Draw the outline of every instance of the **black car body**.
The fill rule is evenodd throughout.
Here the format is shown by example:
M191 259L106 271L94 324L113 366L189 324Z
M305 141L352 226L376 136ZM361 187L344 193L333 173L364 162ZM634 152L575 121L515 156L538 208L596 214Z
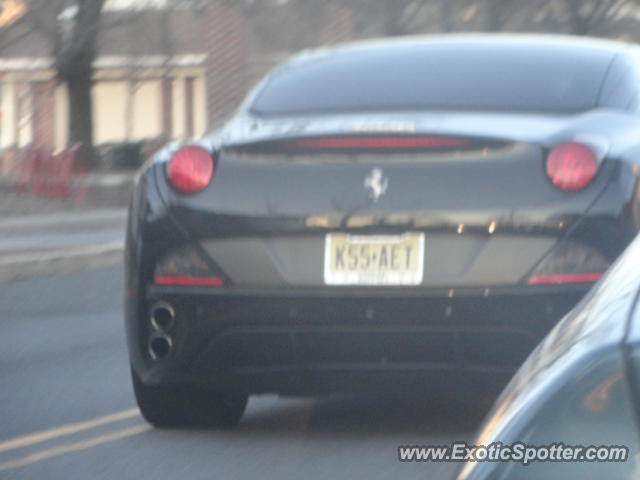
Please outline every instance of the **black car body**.
M514 462L468 463L459 474L458 480L546 479L550 480L572 478L591 479L636 480L640 473L640 312L639 306L640 284L640 236L606 276L554 329L527 360L499 399L473 445L486 445L499 442L508 447L520 441L536 447L561 443L566 446L615 446L628 448L627 461L613 462L533 462L527 466Z
M391 382L442 391L449 388L502 386L542 337L580 299L632 239L640 222L637 161L640 157L640 103L636 49L621 43L538 36L459 36L371 42L304 54L279 68L258 87L223 129L194 143L170 145L144 166L139 175L130 211L126 250L127 272L126 324L134 379L144 413L144 392L157 399L176 389L208 388L242 399L253 392L316 393L365 388ZM157 411L166 411L165 402L152 400ZM164 418L148 414L156 425Z

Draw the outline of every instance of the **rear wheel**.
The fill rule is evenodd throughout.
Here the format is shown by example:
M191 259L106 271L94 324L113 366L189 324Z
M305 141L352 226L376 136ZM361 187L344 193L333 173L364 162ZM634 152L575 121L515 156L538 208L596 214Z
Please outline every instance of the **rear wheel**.
M132 369L132 380L136 399L143 417L150 423L157 427L209 426L220 428L231 428L237 426L246 408L248 396L219 392L200 388L184 386L172 387L145 386L137 375Z

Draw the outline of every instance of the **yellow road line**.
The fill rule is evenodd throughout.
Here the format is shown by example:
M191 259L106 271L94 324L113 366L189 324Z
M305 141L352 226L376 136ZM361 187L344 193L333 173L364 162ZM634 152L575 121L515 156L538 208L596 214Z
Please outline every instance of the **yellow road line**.
M43 442L51 439L69 435L100 426L105 424L112 423L135 417L140 415L138 408L134 408L86 421L69 424L43 431L19 437L0 443L0 452L7 451L24 447Z
M149 431L152 427L147 424L143 424L107 434L74 443L65 444L45 450L33 453L23 457L3 462L0 462L0 471L22 467L45 459L91 448L96 446L139 434Z

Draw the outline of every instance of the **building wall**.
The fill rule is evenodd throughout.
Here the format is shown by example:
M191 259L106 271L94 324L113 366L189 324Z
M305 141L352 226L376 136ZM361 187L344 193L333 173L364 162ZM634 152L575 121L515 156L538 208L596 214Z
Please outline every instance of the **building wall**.
M207 108L207 96L206 89L207 81L203 72L185 72L184 75L177 76L171 80L172 98L172 107L171 111L172 119L172 138L185 138L191 136L198 137L206 133L208 129ZM191 108L187 107L188 79L193 78L192 84L193 94L192 100L193 104ZM192 136L189 134L186 127L191 123L193 130ZM188 121L188 115L192 115L192 121Z
M1 86L1 99L0 106L2 114L1 116L0 133L0 147L5 148L14 146L15 142L15 137L17 122L17 117L16 90L17 90L15 82L10 81L6 82L3 82Z
M101 81L96 84L93 89L94 127L94 142L98 145L104 143L120 142L126 139L126 135L125 114L127 105L128 93L127 83L123 81Z
M204 135L208 130L207 107L207 100L206 87L207 83L203 74L202 76L195 77L194 88L194 133L195 137Z
M163 133L162 128L162 88L160 80L146 81L135 92L133 102L134 109L132 113L134 120L132 123L132 131L128 139L135 141L161 137Z
M33 102L32 93L30 82L18 82L16 85L16 105L17 115L15 129L15 135L13 144L19 147L24 147L30 144L33 139Z
M178 77L173 79L172 84L172 114L173 118L172 125L173 132L172 133L173 137L178 138L182 138L186 136L186 121L185 102L186 98L185 93L185 83L184 78Z
M170 137L179 139L189 136L187 126L192 125L192 136L202 136L207 129L206 94L206 81L203 69L192 68L174 72L168 79L152 78L136 82L131 94L128 80L105 79L98 82L94 88L94 123L96 144L153 139L166 136L163 128L167 124L171 126ZM187 78L192 78L192 106L187 106ZM167 87L171 92L168 99L164 97L163 81L167 83ZM127 122L127 115L131 115L131 121ZM170 119L163 118L170 114ZM127 132L128 123L131 131ZM169 106L166 112L164 106Z
M128 81L121 72L98 72L93 92L94 110L94 135L96 145L129 141L150 140L169 137L179 139L187 136L187 125L191 128L193 136L201 136L207 131L207 114L206 81L204 67L176 68L170 76L163 79L158 71L150 71L143 76L143 80L135 82L136 88L130 91ZM35 74L16 72L0 76L0 150L23 148L33 143L57 151L67 146L69 125L68 118L68 94L64 85L55 83L52 72L39 72ZM190 83L192 105L187 105L187 87ZM172 92L167 97L163 84ZM171 126L171 131L165 132L166 125ZM132 121L127 122L129 114Z
M50 149L54 148L55 140L55 97L56 81L51 79L30 82L32 108L30 121L33 138L33 142L38 146Z
M68 118L68 95L66 86L62 85L57 85L55 92L55 119L54 123L55 133L55 150L61 150L66 146L68 142L69 125L67 120Z

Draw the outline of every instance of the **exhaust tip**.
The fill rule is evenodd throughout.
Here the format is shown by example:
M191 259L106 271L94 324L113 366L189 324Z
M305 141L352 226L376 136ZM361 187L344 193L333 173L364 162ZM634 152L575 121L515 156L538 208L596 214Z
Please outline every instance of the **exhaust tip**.
M156 331L163 332L167 332L175 325L175 311L171 304L164 302L158 302L151 307L150 320L153 327Z
M161 336L157 336L152 338L149 343L149 354L153 360L161 360L167 357L171 352L173 345L171 338L167 336L163 335Z

